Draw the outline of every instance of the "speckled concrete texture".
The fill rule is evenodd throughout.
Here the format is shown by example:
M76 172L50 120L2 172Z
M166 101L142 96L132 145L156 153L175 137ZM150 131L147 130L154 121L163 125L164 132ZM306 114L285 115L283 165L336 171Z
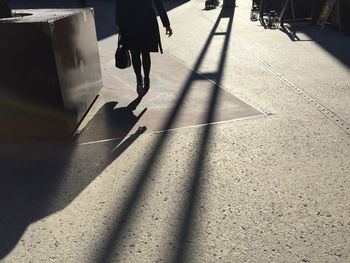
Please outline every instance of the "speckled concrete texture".
M148 133L141 129L130 134L128 129L116 137L113 129L108 130L111 140L87 143L75 142L14 142L2 143L0 153L1 176L0 187L0 262L141 262L191 262L198 263L226 262L335 262L346 263L350 261L350 135L314 106L288 86L278 75L285 78L349 124L350 114L348 103L350 93L349 52L343 52L349 45L350 40L328 26L319 36L318 30L308 25L300 26L299 36L303 41L292 41L280 30L266 30L249 19L251 1L238 0L225 54L225 62L219 74L210 74L217 70L225 40L224 34L215 34L210 45L205 44L222 9L204 10L204 2L199 0L181 2L167 0L173 7L169 12L174 34L171 38L162 37L165 52L175 60L215 81L226 91L265 114L257 117L169 131ZM86 129L94 119L93 114L111 98L117 96L115 91L104 89L96 105L81 128L81 136L94 136L93 130ZM209 123L216 114L217 97L213 96L204 117ZM218 32L226 32L230 18L223 16L217 26ZM99 45L102 51L115 40L115 36L100 39ZM111 2L98 6L100 12L106 8L107 18ZM198 59L204 47L205 53L198 68Z

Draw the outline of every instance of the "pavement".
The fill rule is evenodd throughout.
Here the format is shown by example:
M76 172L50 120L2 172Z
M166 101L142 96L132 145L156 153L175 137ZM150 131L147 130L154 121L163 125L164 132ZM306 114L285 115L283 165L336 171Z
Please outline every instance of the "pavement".
M349 104L350 92L350 38L329 25L320 33L319 28L305 23L298 25L296 38L277 30L266 30L257 22L249 21L251 1L237 0L235 9L223 8L204 10L204 2L197 0L187 2L167 0L166 4L174 35L168 39L161 30L164 54L152 54L151 90L142 100L138 101L132 69L118 70L112 65L116 41L112 1L94 2L98 40L104 84L102 91L71 142L6 142L1 145L0 220L0 262L265 262L350 262L350 116Z

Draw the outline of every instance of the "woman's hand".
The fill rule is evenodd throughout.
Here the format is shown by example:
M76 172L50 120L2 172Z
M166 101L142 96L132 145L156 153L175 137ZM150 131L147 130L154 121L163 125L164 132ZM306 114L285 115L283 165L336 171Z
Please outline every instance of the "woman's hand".
M172 30L170 26L167 26L166 29L166 36L167 34L169 38L173 33Z

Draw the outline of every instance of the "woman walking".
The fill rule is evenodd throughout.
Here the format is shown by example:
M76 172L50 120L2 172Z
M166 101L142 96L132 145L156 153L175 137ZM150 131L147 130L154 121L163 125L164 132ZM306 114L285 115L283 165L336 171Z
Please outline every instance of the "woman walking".
M162 22L163 27L166 29L166 35L171 36L172 32L170 25L169 19L165 10L162 0L116 0L116 23L119 28L119 33L124 47L130 51L131 55L133 68L136 76L137 88L137 92L139 96L144 96L148 91L150 87L150 77L151 61L150 52L159 52L163 53L158 24L154 7L156 8ZM141 69L143 69L143 77Z

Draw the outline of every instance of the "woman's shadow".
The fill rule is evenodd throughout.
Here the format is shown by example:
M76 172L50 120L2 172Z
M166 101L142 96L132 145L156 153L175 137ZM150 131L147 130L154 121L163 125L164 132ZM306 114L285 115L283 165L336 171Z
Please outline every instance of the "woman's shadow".
M121 142L133 130L135 125L147 110L146 107L137 117L134 113L134 111L142 100L142 96L139 96L125 107L116 108L118 102L108 102L95 114L93 119L92 119L78 136L78 140L79 144L88 144L102 142L106 140L113 140ZM130 136L131 137L145 131L146 127L139 127L138 132Z
M60 141L56 140L41 142L25 142L21 141L11 142L1 142L0 151L0 261L13 250L29 225L45 217L65 208L98 176L102 173L104 169L124 152L139 136L145 132L146 127L133 128L145 112L146 108L137 116L133 112L142 99L138 98L125 107L115 108L116 102L106 103L91 120L79 135L69 141ZM111 140L91 143L87 140L91 138L99 139L101 134L108 137L103 138L114 138ZM81 143L81 141L88 142L87 144ZM135 133L129 133L134 129Z

